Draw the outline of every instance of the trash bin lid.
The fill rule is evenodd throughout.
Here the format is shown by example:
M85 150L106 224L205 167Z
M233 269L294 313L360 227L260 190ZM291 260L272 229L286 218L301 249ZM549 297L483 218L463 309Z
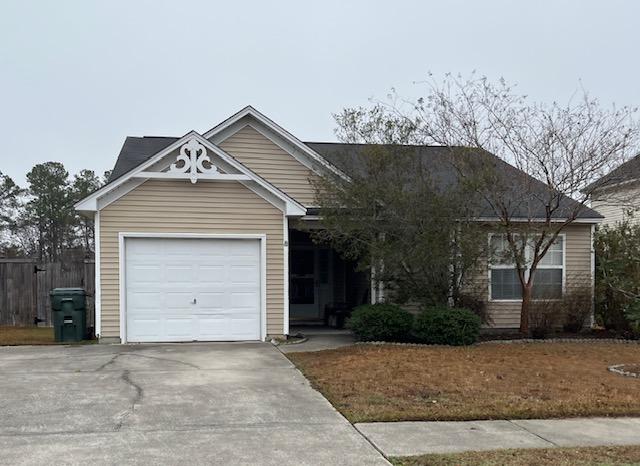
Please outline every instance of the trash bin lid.
M81 288L56 288L52 290L51 290L50 294L51 296L60 295L66 295L64 296L73 295L86 295L85 289Z

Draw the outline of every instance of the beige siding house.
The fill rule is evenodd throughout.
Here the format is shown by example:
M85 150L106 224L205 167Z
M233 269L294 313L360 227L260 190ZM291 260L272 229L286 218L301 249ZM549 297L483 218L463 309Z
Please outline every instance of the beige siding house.
M96 219L96 333L102 342L244 341L290 334L290 324L322 322L327 308L349 308L379 299L380 290L372 286L368 274L361 272L331 249L312 243L307 229L321 227L321 208L315 201L314 179L329 171L346 179L336 154L350 151L350 146L331 143L304 143L252 107L247 107L203 134L192 131L181 137L127 137L108 183L75 206L78 210ZM561 286L563 291L577 284L591 283L593 276L592 235L595 218L585 220L567 229L547 268L549 286ZM493 269L487 265L475 281L484 291L495 328L517 328L520 304L509 292L509 271Z
M640 222L640 180L619 185L614 185L596 190L591 197L591 207L596 210L604 216L603 225L614 225L624 220L629 220L634 223Z
M619 166L587 187L586 192L590 195L591 207L604 216L602 224L607 225L613 225L624 220L629 220L633 223L638 223L640 218L640 154Z
M566 227L559 240L557 258L553 265L543 265L539 266L538 274L547 272L556 272L558 279L558 288L562 290L563 294L574 289L582 291L586 288L587 292L591 292L594 277L593 224L579 223ZM497 329L514 329L519 327L521 301L517 297L509 296L497 296L491 282L493 271L511 271L507 266L493 267L487 263L483 263L479 272L475 275L469 286L471 293L476 294L480 298L486 298L488 315L491 326Z

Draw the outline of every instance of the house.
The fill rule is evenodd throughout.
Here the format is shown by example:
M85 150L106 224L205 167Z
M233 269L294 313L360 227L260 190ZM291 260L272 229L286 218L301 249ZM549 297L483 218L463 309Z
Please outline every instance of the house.
M603 225L612 225L623 220L628 219L634 223L638 223L640 206L640 154L619 166L587 187L591 194L591 207L604 215Z
M327 171L348 178L341 168L341 157L356 148L336 143L304 143L252 107L247 107L203 134L191 131L181 137L127 137L107 184L75 205L77 210L95 217L96 257L96 333L103 342L240 341L288 335L290 323L321 320L325 306L340 303L352 306L380 299L381 290L371 285L368 275L359 271L329 248L312 243L307 228L321 228L321 215L311 180ZM592 231L600 216L588 208L584 215L567 228L545 262L540 285L562 293L577 276L581 283L593 283ZM512 268L488 265L482 275L493 326L501 328L518 328L520 306ZM439 148L423 148L426 158Z

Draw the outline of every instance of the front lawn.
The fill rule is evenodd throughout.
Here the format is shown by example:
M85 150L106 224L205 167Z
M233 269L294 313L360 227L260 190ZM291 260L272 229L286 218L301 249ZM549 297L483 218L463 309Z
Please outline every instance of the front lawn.
M9 345L31 345L54 344L54 329L51 327L20 327L0 326L0 346Z
M601 465L640 464L640 446L620 446L610 447L565 448L518 450L505 450L438 455L428 455L417 457L392 459L393 464L399 466L489 466L547 466L564 465L568 466L579 465Z
M424 347L360 345L318 352L292 353L287 355L340 412L353 422L416 420L467 420L640 415L640 379L625 377L609 372L606 367L616 364L640 363L640 344L586 343L489 344L466 347Z

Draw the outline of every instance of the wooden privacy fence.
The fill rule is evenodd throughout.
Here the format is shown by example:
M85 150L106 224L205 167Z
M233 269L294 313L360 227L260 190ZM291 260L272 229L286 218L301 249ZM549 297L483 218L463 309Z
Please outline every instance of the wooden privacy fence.
M93 259L79 259L56 262L41 262L31 259L0 259L0 326L25 326L34 325L36 317L41 321L41 325L52 325L52 319L49 293L53 288L68 287L77 287L84 288L87 293L87 327L94 327L94 316L95 266Z

